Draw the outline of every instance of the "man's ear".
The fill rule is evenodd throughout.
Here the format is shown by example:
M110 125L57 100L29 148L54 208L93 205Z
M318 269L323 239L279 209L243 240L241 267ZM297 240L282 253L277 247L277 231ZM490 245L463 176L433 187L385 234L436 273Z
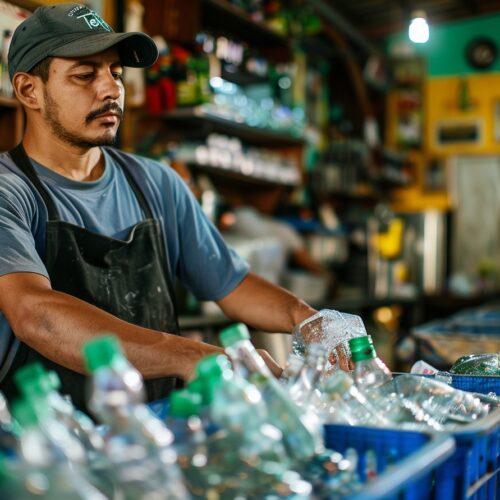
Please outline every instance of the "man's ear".
M27 73L19 72L14 75L12 83L15 94L18 99L26 108L35 109L39 109L41 105L40 99L42 83L40 79Z

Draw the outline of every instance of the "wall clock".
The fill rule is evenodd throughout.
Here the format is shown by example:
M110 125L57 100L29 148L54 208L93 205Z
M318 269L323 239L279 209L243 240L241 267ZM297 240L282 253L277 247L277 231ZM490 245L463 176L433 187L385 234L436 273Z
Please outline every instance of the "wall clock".
M493 64L497 56L497 47L495 42L489 38L482 37L471 40L466 49L466 59L471 66L478 69L487 69Z

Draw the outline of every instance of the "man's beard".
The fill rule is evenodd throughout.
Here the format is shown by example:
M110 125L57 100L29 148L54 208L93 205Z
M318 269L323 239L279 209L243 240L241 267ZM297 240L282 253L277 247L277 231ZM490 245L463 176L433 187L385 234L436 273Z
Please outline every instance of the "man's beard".
M45 88L44 95L46 106L44 117L51 129L57 137L70 145L85 148L89 148L99 146L114 145L116 138L116 133L111 136L105 135L92 139L70 132L63 126L59 118L59 106ZM90 123L96 116L112 110L118 114L121 121L123 113L120 107L115 103L109 103L100 109L89 113L85 119L85 123Z

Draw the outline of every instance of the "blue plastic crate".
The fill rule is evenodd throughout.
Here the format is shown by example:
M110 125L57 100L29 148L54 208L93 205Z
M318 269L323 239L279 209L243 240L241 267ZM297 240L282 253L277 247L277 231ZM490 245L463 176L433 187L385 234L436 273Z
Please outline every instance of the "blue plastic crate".
M495 499L500 491L500 408L498 408L489 415L476 423L470 424L450 434L455 438L456 446L455 452L438 470L439 479L436 484L436 498L487 500ZM500 377L492 376L452 375L452 386L458 389L484 394L493 392L500 396Z
M355 448L359 455L358 470L361 481L366 485L355 495L348 496L349 500L393 500L420 500L430 498L436 481L436 472L441 464L454 452L454 439L445 434L441 434L378 428L358 427L336 424L327 424L325 428L325 446L344 454L348 448ZM376 460L376 476L367 481L367 453L374 453Z
M452 386L457 389L484 394L493 393L500 397L500 376L476 376L472 375L452 374Z

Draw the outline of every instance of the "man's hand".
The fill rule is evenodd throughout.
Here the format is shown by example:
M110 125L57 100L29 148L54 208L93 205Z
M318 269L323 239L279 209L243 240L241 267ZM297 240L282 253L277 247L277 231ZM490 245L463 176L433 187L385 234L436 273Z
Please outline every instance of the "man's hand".
M257 349L258 354L259 353L270 370L275 377L278 378L280 377L283 371L283 369L272 357L266 350L262 349Z

